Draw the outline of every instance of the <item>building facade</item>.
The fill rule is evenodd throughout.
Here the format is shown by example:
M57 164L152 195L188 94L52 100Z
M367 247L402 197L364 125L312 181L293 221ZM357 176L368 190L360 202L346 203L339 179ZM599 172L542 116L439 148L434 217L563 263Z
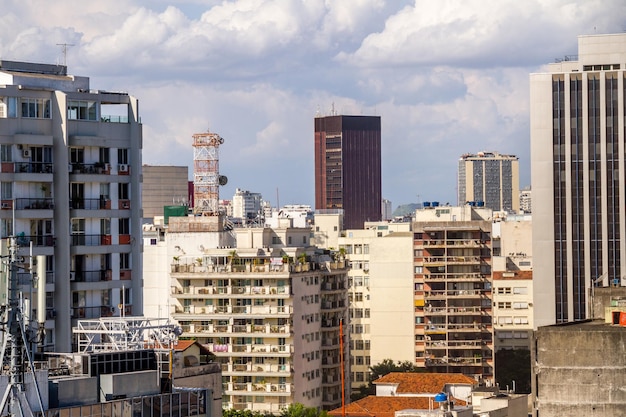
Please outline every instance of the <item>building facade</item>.
M214 354L222 369L223 381L223 404L225 408L278 414L284 408L296 402L312 407L331 409L341 405L341 377L342 355L345 375L349 375L349 328L345 263L333 261L329 255L319 255L309 240L311 228L292 228L290 219L285 219L275 228L236 228L232 231L220 231L221 219L206 217L171 218L163 242L146 248L146 260L166 259L169 264L163 282L169 282L170 293L169 314L183 327L182 337L194 338ZM341 344L342 330L345 343ZM349 398L349 385L345 394Z
M587 318L589 314L589 297L593 286L625 285L626 241L621 237L626 235L626 189L624 141L626 127L623 122L625 116L626 34L579 36L578 41L578 55L550 65L545 73L530 74L531 129L531 155L533 203L533 252L536 257L534 275L536 280L534 297L536 308L535 326L549 325Z
M533 297L532 232L532 223L530 215L520 215L510 214L503 218L500 218L492 223L493 237L493 286L492 290L493 298L493 312L494 342L495 350L506 349L530 349L530 343L532 335L534 310Z
M34 256L46 256L46 332L45 349L70 353L72 345L72 326L80 319L142 313L142 277L141 244L134 238L141 235L141 212L140 197L142 133L137 99L127 94L90 90L89 78L68 75L66 66L0 61L0 184L1 190L0 229L1 237L15 236L19 255L29 263L30 245Z
M262 198L261 194L248 191L237 188L232 200L232 205L233 217L242 219L242 223L258 223L261 217L264 213L262 210Z
M430 372L458 372L474 377L477 381L494 382L494 355L492 313L492 233L491 210L474 208L467 205L462 207L439 207L417 210L413 226L414 242L415 346L416 363L424 365Z
M381 221L382 184L381 175L381 118L377 116L354 116L335 115L315 118L315 210L344 209L344 225L346 229L361 229L366 221Z
M479 203L495 211L509 211L518 212L520 208L519 197L519 164L518 157L513 155L504 155L497 152L479 152L475 154L465 154L459 159L458 176L458 204L462 205L469 201Z
M143 165L142 169L143 177L141 197L143 212L143 218L149 222L156 216L164 216L164 206L182 205L189 206L190 201L188 193L188 166L165 166Z

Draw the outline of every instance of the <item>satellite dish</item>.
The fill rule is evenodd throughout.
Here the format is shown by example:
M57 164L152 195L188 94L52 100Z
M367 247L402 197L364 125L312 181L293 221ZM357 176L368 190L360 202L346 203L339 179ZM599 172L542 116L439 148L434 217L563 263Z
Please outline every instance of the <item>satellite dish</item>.
M226 176L220 175L218 181L220 186L223 186L227 184L228 180Z

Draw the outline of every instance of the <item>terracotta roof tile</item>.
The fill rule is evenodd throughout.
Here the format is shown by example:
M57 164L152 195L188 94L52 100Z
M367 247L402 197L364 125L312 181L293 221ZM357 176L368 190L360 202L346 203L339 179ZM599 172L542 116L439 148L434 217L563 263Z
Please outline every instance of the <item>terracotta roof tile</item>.
M424 410L430 409L431 405L436 409L437 403L431 402L431 397L387 397L369 396L346 405L345 410L346 417L394 417L396 411L411 409ZM342 408L338 408L327 413L333 417L342 417ZM466 405L465 401L454 400L455 406Z
M412 373L392 372L372 382L375 384L398 384L396 391L398 393L414 393L418 394L429 393L435 394L441 392L446 384L464 384L477 385L477 380L459 373Z

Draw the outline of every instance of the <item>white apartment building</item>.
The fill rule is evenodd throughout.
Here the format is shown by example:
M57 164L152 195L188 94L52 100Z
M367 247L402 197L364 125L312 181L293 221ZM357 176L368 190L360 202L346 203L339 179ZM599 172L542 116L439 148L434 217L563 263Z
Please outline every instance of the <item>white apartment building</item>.
M262 209L262 198L261 194L248 191L237 188L232 199L233 217L242 219L243 223L258 223L263 212Z
M578 37L578 54L548 65L546 72L530 74L530 104L532 191L534 274L535 327L589 318L591 290L593 286L626 286L626 264L626 193L625 156L624 149L626 106L626 34L586 35Z
M307 406L333 409L341 405L341 357L345 357L344 370L349 376L347 294L345 263L335 261L310 244L311 228L293 228L291 220L285 219L275 228L236 228L230 232L221 231L222 218L209 216L172 218L161 242L152 230L146 236L145 265L160 262L161 274L155 278L170 288L168 314L183 327L182 337L194 338L212 351L221 365L223 378L223 403L226 408L278 414L292 403L301 403ZM158 300L145 300L153 303L145 310L160 314ZM345 342L341 352L340 333L342 329ZM154 245L148 245L147 239L154 239ZM348 398L350 391L348 386L345 393ZM160 293L154 288L154 296Z
M141 234L141 215L140 198L142 132L137 99L124 93L93 90L87 77L68 75L66 66L4 61L0 63L0 237L15 236L20 255L30 264L30 245L34 256L46 256L46 308L47 312L45 349L68 353L72 347L72 326L80 319L136 314L142 314L142 279L141 242L134 239ZM30 284L28 272L21 279Z
M532 221L530 215L509 215L493 223L493 310L494 342L495 350L506 349L530 349L530 343L533 327L533 281L532 248Z

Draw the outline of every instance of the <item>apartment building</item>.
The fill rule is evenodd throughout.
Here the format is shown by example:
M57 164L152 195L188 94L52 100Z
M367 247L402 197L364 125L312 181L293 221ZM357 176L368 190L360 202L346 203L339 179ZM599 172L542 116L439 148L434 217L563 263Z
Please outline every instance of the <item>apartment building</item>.
M171 218L163 243L145 247L146 262L158 256L169 261L167 273L171 285L169 313L182 327L184 338L194 338L215 354L222 368L223 382L223 403L226 408L276 414L293 403L301 403L307 406L331 409L341 405L341 364L344 357L345 372L349 375L348 342L349 335L345 263L336 261L310 244L311 228L293 228L290 219L284 219L276 228L254 227L222 231L223 220L219 216L196 217ZM342 329L345 343L340 343ZM349 399L349 386L345 392ZM167 254L163 257L163 245Z
M431 372L458 372L472 376L479 381L494 381L494 360L492 314L492 212L488 209L479 209L467 205L462 207L433 207L417 210L413 227L414 240L415 352L416 363L424 366Z
M142 314L142 283L141 244L133 238L141 233L141 208L138 199L140 195L142 133L137 99L124 93L93 90L87 77L68 75L66 66L7 61L2 60L0 68L0 237L15 236L19 259L25 259L20 278L30 288L30 254L46 256L46 332L45 349L68 353L72 347L72 326L80 319L122 315Z
M365 222L365 229L341 231L338 240L338 248L345 256L348 263L348 284L349 296L351 383L353 391L369 383L369 367L389 358L396 360L413 360L412 335L406 331L412 331L412 299L404 303L388 303L389 299L397 299L407 294L411 297L412 269L410 223ZM399 295L397 285L405 281L409 291ZM404 308L407 315L398 314L398 308ZM398 338L407 339L409 343L398 343ZM379 348L372 353L372 344Z
M530 75L530 105L533 233L534 271L537 282L534 286L535 327L590 318L590 297L594 287L615 286L626 286L626 240L626 212L624 163L626 159L623 149L625 131L624 127L626 86L626 33L578 36L578 54L548 65L545 72Z
M495 350L506 349L530 349L530 341L532 337L534 307L533 302L532 238L532 221L530 215L509 214L504 217L499 217L497 221L493 223L493 286L492 290L493 298L493 312L494 342Z
M237 188L232 200L233 213L233 217L241 219L244 224L251 223L255 223L260 224L261 220L261 216L265 213L262 210L262 198L261 194L248 191Z
M475 154L463 154L459 160L458 177L458 204L462 205L468 202L477 202L495 211L511 211L516 212L520 210L519 193L519 164L518 157L514 155L506 155L495 152L479 152Z

